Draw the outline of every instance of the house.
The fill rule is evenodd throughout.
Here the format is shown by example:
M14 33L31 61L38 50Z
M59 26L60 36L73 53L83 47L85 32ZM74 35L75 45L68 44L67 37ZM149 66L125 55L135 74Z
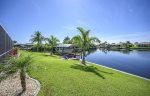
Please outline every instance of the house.
M135 45L139 47L150 47L150 42L140 42L142 43L135 42Z
M17 47L21 49L26 49L32 47L34 45L31 43L27 43L25 44L14 44L14 47Z
M56 52L59 53L63 54L67 53L71 53L75 50L74 49L80 48L76 45L72 44L58 44L55 48Z
M0 58L1 58L8 54L13 48L13 42L9 35L8 34L0 24Z
M110 50L111 49L119 49L120 48L120 44L112 43L109 45Z

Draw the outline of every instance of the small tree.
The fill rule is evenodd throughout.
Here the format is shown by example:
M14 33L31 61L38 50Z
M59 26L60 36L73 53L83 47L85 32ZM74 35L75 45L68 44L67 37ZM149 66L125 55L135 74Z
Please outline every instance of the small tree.
M30 36L33 37L29 40L33 43L37 43L37 51L39 51L40 44L42 44L42 42L44 39L44 38L41 33L40 31L35 31L34 35Z
M133 46L133 45L130 41L126 41L126 48L129 48Z
M64 44L71 44L71 41L69 37L68 36L64 38L63 43Z
M47 37L48 44L51 48L51 55L53 55L54 51L54 47L57 46L57 45L59 41L60 40L55 37L51 35L48 39Z
M81 35L74 36L72 39L73 43L75 43L79 45L81 49L82 53L82 62L81 63L85 65L86 65L85 62L86 50L88 50L89 49L92 44L93 46L93 43L97 41L97 42L101 42L100 41L99 39L95 37L91 37L89 36L90 30L87 30L87 31L80 27L76 28L79 30L80 34Z
M1 72L5 73L5 77L6 77L15 73L18 71L20 72L20 77L22 89L23 89L22 92L26 91L26 71L28 66L31 62L32 58L31 56L23 56L21 55L17 57L12 57L8 59L8 61L2 62L7 64L2 64L1 62L0 66L1 64L1 68L0 72Z

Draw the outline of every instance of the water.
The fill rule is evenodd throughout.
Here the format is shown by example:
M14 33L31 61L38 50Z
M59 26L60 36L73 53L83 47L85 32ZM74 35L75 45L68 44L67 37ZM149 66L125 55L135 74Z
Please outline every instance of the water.
M136 50L130 51L114 51L100 50L98 49L90 53L86 56L86 61L92 62L95 63L106 66L112 68L123 71L129 73L140 76L146 78L150 79L150 51L140 51Z

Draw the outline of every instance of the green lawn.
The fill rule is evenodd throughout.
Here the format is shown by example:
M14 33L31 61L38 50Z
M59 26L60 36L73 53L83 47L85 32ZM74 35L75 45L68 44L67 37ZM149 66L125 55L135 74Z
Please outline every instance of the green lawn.
M57 56L51 56L47 55L44 53L35 53L37 52L31 53L30 51L29 55L30 54L35 57L33 62L30 66L28 71L30 76L40 81L41 85L41 89L38 95L39 96L150 96L150 81L141 79L137 77L132 76L125 74L109 69L95 65L94 65L87 63L91 66L87 67L86 67L79 65L79 61L73 60L64 60ZM27 54L29 54L26 52L22 51L22 53Z

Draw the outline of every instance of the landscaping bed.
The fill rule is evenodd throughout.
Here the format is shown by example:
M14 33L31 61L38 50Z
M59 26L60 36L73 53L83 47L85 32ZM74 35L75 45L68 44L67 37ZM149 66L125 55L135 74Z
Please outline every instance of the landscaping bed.
M20 77L19 73L17 73L13 75L8 77L8 78L0 82L0 96L36 96L38 94L40 87L40 85L38 81L29 77L30 76L27 76L26 81L26 83L27 87L25 92L23 93L22 94L22 89L21 84Z

